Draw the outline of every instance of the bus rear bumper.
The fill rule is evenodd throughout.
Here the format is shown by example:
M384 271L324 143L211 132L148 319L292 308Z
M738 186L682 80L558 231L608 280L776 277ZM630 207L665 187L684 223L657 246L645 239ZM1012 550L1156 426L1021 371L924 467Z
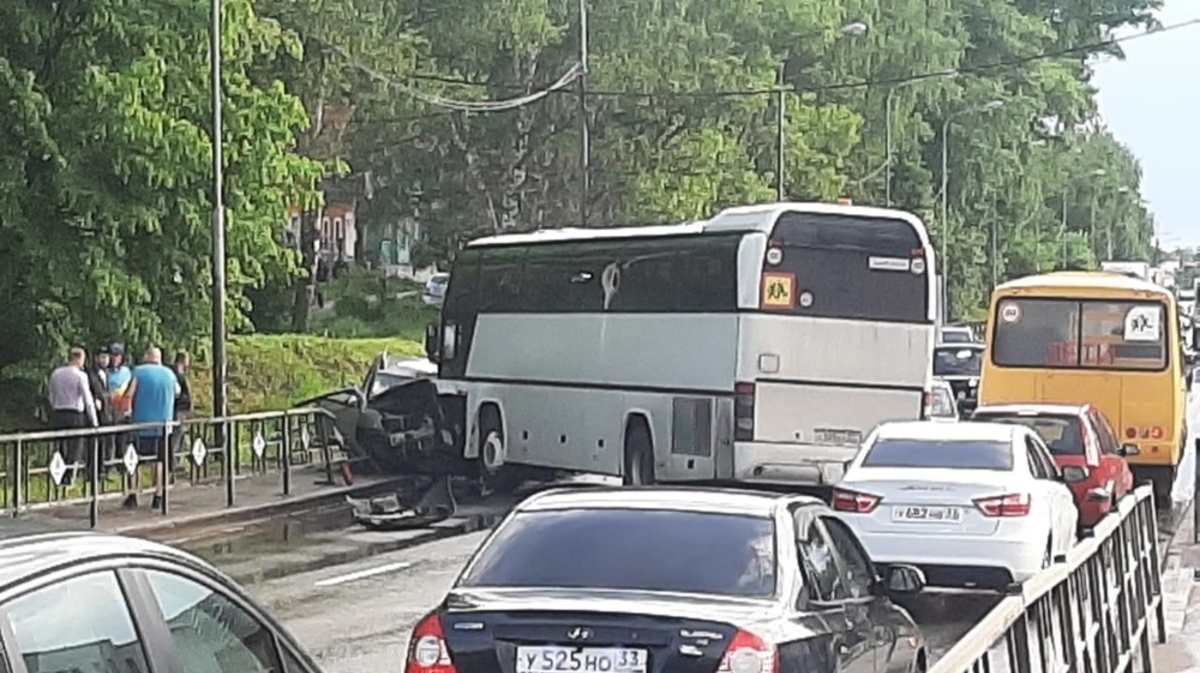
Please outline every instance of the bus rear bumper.
M775 484L794 484L824 486L836 484L843 476L846 462L853 459L859 447L847 446L813 445L790 443L736 442L734 447L733 478L737 482Z

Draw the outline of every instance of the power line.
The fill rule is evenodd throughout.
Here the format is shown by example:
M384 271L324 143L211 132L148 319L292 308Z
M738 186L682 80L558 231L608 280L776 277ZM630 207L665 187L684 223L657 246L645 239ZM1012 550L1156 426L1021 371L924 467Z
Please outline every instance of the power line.
M1101 50L1105 48L1143 38L1174 31L1200 24L1200 18L1154 28L1131 34L1076 46L1041 52L1029 56L962 68L937 70L899 77L840 82L803 89L807 93L814 93L879 86L893 86L930 79L935 79L964 74L971 74L1026 65L1031 63ZM753 97L779 93L778 87L766 88L696 91L665 90L647 91L589 89L587 95L605 97L651 98L660 97L701 98ZM463 86L507 88L513 90L521 89L515 85L497 85L485 82L429 73L419 73L407 76L409 80L435 82Z

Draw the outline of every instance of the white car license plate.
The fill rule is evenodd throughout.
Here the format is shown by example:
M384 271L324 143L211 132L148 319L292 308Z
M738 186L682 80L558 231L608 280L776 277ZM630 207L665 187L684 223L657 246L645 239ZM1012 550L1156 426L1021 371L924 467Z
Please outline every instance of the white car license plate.
M960 523L962 519L962 509L954 507L899 506L893 506L892 511L894 521L909 522L954 523Z
M515 673L647 673L648 650L616 647L610 648L586 648L551 646L523 646L517 648Z

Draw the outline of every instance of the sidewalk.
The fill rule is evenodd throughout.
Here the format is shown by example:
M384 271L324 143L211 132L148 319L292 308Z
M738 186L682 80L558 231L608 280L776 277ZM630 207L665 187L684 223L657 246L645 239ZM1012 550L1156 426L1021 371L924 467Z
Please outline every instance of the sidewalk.
M1155 669L1163 673L1200 673L1200 591L1195 590L1195 574L1200 567L1200 544L1193 542L1195 530L1191 507L1184 514L1174 537L1174 542L1166 560L1166 568L1163 575L1163 596L1166 620L1167 642L1153 648L1153 662Z
M346 495L380 492L398 489L412 481L404 477L366 475L357 477L353 486L345 486L335 477L335 485L327 485L323 469L299 468L292 472L291 495L282 495L282 477L278 472L238 476L234 482L234 507L227 507L225 484L221 481L193 485L178 481L169 493L167 516L151 508L151 494L140 494L138 509L124 509L120 495L105 495L100 499L97 531L155 538L183 529L209 526L315 508L343 501ZM21 511L21 518L59 528L89 529L89 503L43 505Z

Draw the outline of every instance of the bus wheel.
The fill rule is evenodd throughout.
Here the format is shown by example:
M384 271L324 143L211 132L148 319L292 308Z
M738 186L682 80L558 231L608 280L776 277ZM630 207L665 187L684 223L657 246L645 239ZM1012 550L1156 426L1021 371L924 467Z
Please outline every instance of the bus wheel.
M624 461L623 484L633 486L654 485L656 481L654 470L654 450L651 436L644 420L638 419L628 421L624 451Z
M503 427L498 410L491 406L485 406L479 413L479 463L482 486L485 493L489 492L506 494L514 492L524 481L519 467L506 463L506 452Z

